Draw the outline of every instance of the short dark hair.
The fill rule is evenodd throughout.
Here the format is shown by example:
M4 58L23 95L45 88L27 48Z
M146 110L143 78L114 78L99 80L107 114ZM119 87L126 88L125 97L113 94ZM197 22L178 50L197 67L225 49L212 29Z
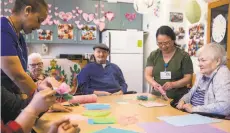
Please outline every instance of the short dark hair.
M43 6L44 7L48 10L48 6L46 2L44 1L46 0L16 0L14 4L14 6L12 12L15 13L19 13L23 8L27 6L31 6L32 8L32 12L39 12Z
M176 36L173 30L171 30L173 29L168 26L162 26L159 28L158 29L156 33L156 37L157 39L158 35L166 35L170 37L171 39L175 41L176 40Z

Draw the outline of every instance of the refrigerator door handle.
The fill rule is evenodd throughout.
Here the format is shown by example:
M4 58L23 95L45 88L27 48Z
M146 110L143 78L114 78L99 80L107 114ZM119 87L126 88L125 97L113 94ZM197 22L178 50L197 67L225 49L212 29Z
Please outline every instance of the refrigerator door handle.
M111 51L111 33L109 31L108 33L109 37L108 35L109 39L109 62L111 62L111 53L110 55Z

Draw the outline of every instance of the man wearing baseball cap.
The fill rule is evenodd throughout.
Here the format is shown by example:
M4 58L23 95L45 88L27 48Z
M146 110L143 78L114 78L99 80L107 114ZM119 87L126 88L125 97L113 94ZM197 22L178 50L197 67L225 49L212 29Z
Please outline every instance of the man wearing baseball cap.
M126 83L123 75L121 70L116 64L110 63L107 59L108 56L110 51L108 47L104 44L98 44L93 47L94 52L95 62L92 62L86 65L81 71L78 75L77 80L78 78L79 87L80 85L84 94L95 94L100 96L105 95L110 95L112 94L119 95L123 94L127 92L127 87L128 87Z

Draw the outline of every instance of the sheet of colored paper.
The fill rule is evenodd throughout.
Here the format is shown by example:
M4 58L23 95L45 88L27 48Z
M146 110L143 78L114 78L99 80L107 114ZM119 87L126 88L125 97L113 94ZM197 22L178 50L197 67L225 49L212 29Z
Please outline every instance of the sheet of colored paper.
M225 132L221 130L206 124L197 125L193 125L180 127L174 126L170 124L163 122L150 122L148 123L139 123L138 126L144 129L146 133L225 133Z
M115 117L100 117L96 118L90 119L88 121L89 124L112 124L116 123L116 121Z
M156 117L159 119L175 126L186 126L191 125L206 124L212 123L221 122L221 120L208 117L199 115L197 114L189 114L187 115L174 116L170 116Z
M95 132L93 133L139 133L137 132L136 132L128 130L120 129L109 127L106 128Z
M85 104L84 107L88 110L97 110L110 109L110 105L108 104Z
M168 106L165 104L160 103L149 101L147 102L143 102L139 104L142 105L142 106L150 108L151 107L159 107Z
M82 116L83 114L83 116L94 117L103 117L109 115L111 112L107 110L103 111L87 111L83 112Z

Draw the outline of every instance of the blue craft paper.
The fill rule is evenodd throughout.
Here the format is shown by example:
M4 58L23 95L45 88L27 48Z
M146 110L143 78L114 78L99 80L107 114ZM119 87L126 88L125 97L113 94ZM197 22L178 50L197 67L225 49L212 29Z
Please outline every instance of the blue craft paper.
M110 105L108 104L85 104L84 107L88 110L97 110L110 109Z
M93 119L88 119L88 124L92 124L90 125L94 124L94 123Z
M136 132L128 130L119 129L110 127L108 127L106 128L92 133L139 133L137 132Z
M157 118L166 122L175 126L186 126L190 125L205 124L220 122L221 122L221 120L207 117L206 116L202 116L197 114L189 114L187 115L173 116L169 116L157 117Z

